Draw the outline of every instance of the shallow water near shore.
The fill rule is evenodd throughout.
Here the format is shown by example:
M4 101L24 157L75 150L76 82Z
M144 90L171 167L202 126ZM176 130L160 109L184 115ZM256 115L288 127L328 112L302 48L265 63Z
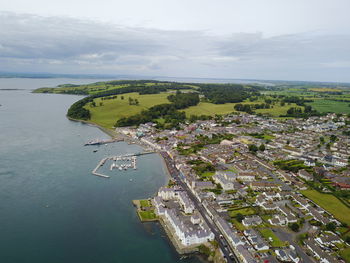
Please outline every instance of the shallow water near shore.
M157 154L141 156L137 160L137 170L120 171L114 170L108 180L91 175L91 171L104 156L139 152L143 149L136 145L129 145L122 142L99 146L83 147L84 143L92 139L108 137L97 128L84 124L67 120L65 116L68 107L81 97L77 96L42 94L32 94L29 89L45 86L68 83L87 83L91 80L72 80L0 79L0 89L17 89L21 88L26 90L0 90L0 253L0 263L32 262L39 263L73 263L161 262L200 262L197 258L181 260L170 244L162 229L155 223L140 224L131 201L135 199L146 198L152 195L169 180L163 162Z

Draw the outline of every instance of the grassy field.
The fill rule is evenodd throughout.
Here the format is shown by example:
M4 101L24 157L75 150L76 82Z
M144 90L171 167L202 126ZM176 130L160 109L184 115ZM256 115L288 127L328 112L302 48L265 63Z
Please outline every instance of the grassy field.
M342 102L329 100L321 99L315 99L314 102L310 103L307 103L310 105L316 110L320 112L327 112L342 113L346 113L346 114L350 113L350 111L349 102Z
M255 210L253 208L249 207L247 208L245 208L234 210L229 211L229 216L233 218L234 217L238 214L240 213L241 214L245 216L253 215L256 214Z
M315 190L304 190L306 191L301 191L301 193L329 212L330 213L337 219L342 222L344 222L350 225L350 208L346 206L335 197L333 195L320 193Z
M209 115L213 116L216 114L221 114L219 115L228 114L234 112L235 112L234 107L236 103L216 104L205 102L200 102L198 105L190 107L184 110L185 113L188 118L191 115ZM288 109L291 107L297 107L297 105L292 103L293 104L287 105L289 104L285 104L285 106L280 106L279 104L273 105L273 108L267 109L258 109L254 112L259 113L275 117L286 114ZM262 103L262 101L248 102L247 101L242 103L243 104L251 104Z
M234 225L235 225L236 228L241 231L244 231L246 228L243 224L239 222L235 219L231 219L231 223Z
M157 219L157 217L153 210L149 210L147 211L138 211L138 214L142 222L143 221L152 221Z
M149 200L140 200L140 203L141 207L151 207L151 204Z
M273 105L273 108L267 109L259 109L255 110L256 113L260 113L266 115L274 117L277 117L281 115L285 115L287 112L289 108L294 107L300 107L293 103L289 104L291 105L286 104L283 106L278 105L280 104Z
M348 263L350 263L350 248L347 248L343 250L340 252L341 257Z
M218 104L209 103L205 102L200 102L198 105L190 107L184 110L184 111L188 117L191 115L209 115L213 116L216 114L226 114L230 113L234 111L234 103Z
M262 236L270 243L272 247L282 247L286 245L285 242L281 241L273 232L271 229L267 228L260 228L258 229ZM269 238L273 239L272 240L271 242Z
M331 88L311 88L308 90L318 92L338 92L342 91L341 89Z
M212 178L212 176L216 173L214 172L209 171L205 172L199 176L203 179L208 179Z
M167 97L170 93L150 94L144 95L140 95L137 93L127 93L122 95L118 95L116 99L106 100L102 100L99 98L94 100L97 106L93 108L90 104L85 106L91 113L91 117L90 121L99 125L106 128L112 128L118 119L122 117L127 117L141 112L141 111L153 106L164 103L169 103ZM139 100L139 105L129 105L129 97ZM99 106L101 101L104 106ZM124 100L120 99L123 95Z

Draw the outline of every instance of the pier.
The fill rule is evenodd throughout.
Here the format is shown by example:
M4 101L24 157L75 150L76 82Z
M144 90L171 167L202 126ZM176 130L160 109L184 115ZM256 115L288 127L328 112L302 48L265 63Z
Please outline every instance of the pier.
M104 164L108 159L109 158L106 158L102 159L92 172L92 174L100 177L106 178L110 178L110 176L104 175L100 173L97 172L99 168L103 166Z
M121 171L124 170L131 168L135 170L137 169L137 163L136 165L137 157L138 156L156 153L154 152L156 151L147 151L143 152L129 154L121 155L107 157L102 159L95 168L92 172L92 174L101 177L106 178L110 178L110 176L99 173L98 170L101 167L108 161L112 161L112 163L109 168L110 171L114 170L112 169L117 169ZM131 163L126 163L120 164L116 163L119 161L124 162L129 162Z
M109 139L103 140L99 139L95 139L95 140L90 141L84 144L84 146L102 145L103 144L113 143L116 142L124 140L122 139Z

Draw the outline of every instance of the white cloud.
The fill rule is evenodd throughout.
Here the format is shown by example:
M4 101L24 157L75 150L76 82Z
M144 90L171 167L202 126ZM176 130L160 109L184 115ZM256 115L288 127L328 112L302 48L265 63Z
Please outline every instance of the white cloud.
M97 73L159 75L187 77L240 78L291 79L350 81L350 75L337 72L333 68L350 69L350 34L332 34L319 31L266 37L261 33L239 33L228 35L208 35L206 31L194 30L183 31L177 30L164 30L135 27L124 27L113 24L103 23L94 21L61 17L49 17L1 12L0 17L0 67L9 71L27 71L69 73Z

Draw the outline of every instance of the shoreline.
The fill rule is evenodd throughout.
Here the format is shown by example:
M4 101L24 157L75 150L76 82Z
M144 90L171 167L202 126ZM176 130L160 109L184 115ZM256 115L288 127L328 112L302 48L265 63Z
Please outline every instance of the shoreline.
M199 258L202 262L207 263L212 262L205 258L205 255L201 254L197 249L190 248L189 250L185 249L181 249L178 245L176 240L173 236L170 230L162 218L156 218L158 219L146 222L145 223L159 223L159 227L161 227L165 233L166 233L169 245L173 247L180 257L186 255L193 256ZM126 137L126 135L117 132L110 129L105 128L95 123L87 121L76 119L71 118L67 116L67 118L71 121L79 122L95 127L99 129L113 139L116 139L122 137L123 141L128 142L124 139L131 139ZM166 161L163 157L159 152L155 152L161 158L162 164L162 169L166 174L168 181L172 179L170 172L167 165L166 166ZM136 140L131 141L144 149L145 149L145 145ZM145 222L143 222L140 220L141 224ZM165 181L165 186L167 183ZM136 205L133 203L134 207Z
M80 122L84 124L86 124L95 127L99 129L103 132L109 136L113 139L117 139L118 134L120 137L120 133L118 133L115 131L111 129L105 128L95 123L88 121L77 119L76 119L66 116L68 120L76 122Z

